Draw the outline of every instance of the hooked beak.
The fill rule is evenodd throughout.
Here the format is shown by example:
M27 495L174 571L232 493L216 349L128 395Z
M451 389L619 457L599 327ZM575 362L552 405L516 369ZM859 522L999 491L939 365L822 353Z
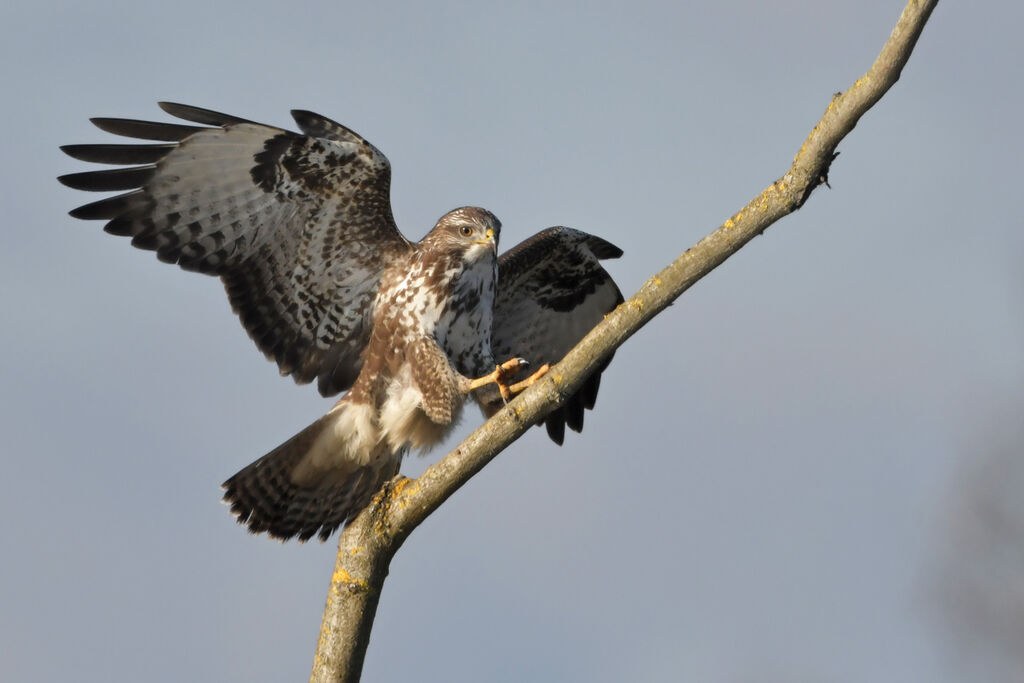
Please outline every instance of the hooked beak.
M494 249L496 249L496 246L494 238L494 232L493 228L488 228L485 233L485 239L475 241L476 244L486 245L490 245Z

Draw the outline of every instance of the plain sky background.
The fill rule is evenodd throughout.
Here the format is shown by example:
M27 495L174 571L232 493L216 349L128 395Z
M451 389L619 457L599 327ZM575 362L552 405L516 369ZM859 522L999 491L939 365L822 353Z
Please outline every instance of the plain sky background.
M92 115L165 119L156 100L182 101L290 128L289 108L310 108L359 130L392 160L395 219L409 237L420 238L446 210L469 203L489 207L503 222L503 249L548 225L563 224L600 234L626 251L610 268L626 295L782 174L830 99L869 68L903 8L898 0L660 3L267 3L7 2L0 10L3 225L0 248L0 415L5 473L0 482L0 679L7 681L295 681L308 677L336 543L283 544L245 534L219 502L219 482L318 417L331 403L281 377L247 339L217 281L169 267L66 211L95 197L61 187L54 176L89 168L59 153L59 144L116 141L90 125ZM584 431L557 448L535 429L501 455L411 536L392 564L366 661L366 681L963 681L965 659L945 628L933 577L949 549L950 504L990 436L1006 431L1024 414L1024 232L1020 223L1023 4L947 2L935 11L901 80L843 142L827 188L701 282L618 351ZM403 470L414 474L448 450L443 446ZM448 446L481 421L472 409Z

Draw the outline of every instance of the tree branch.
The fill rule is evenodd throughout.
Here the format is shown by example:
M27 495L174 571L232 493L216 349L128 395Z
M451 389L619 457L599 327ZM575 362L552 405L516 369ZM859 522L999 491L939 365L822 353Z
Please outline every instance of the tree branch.
M836 94L800 149L787 173L754 198L750 203L653 277L631 298L610 314L541 380L467 437L459 446L415 480L399 477L391 482L341 535L310 682L358 681L380 593L392 557L413 530L464 483L543 416L573 394L592 371L619 346L700 279L781 218L800 208L826 179L838 144L897 80L938 0L910 0L874 65L845 92Z

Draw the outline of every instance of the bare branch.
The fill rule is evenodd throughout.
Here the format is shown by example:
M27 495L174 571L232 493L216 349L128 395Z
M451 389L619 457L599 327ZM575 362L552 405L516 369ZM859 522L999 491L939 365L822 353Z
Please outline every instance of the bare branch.
M788 172L715 230L649 280L580 342L549 374L466 438L459 446L415 480L399 477L340 535L338 556L329 592L311 682L358 681L379 596L391 558L411 532L466 481L543 416L573 394L592 371L619 346L690 287L775 222L803 206L815 188L826 182L838 143L854 128L860 117L878 101L897 80L938 0L910 0L874 65L845 92L836 94L797 154Z

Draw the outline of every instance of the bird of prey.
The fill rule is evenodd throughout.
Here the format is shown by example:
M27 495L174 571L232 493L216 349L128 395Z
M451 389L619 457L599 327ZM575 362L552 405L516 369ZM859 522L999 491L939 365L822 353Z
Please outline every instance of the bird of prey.
M282 539L326 538L360 511L395 473L409 448L424 450L439 442L459 418L466 397L473 394L487 416L558 360L623 299L599 260L621 256L621 250L600 238L560 226L542 231L498 257L499 220L484 208L462 207L445 214L420 242L411 242L397 230L390 204L390 163L379 150L347 127L308 111L291 112L301 134L193 106L161 102L162 109L190 125L107 118L92 119L101 130L150 143L67 145L61 149L78 160L122 166L61 176L62 184L85 191L126 191L72 210L74 218L106 220L105 230L184 269L221 277L233 309L260 350L299 383L316 380L321 395L345 394L326 415L224 482L224 499L248 530ZM593 408L602 367L563 405L544 418L550 438L561 444L565 425L579 432L585 408Z

